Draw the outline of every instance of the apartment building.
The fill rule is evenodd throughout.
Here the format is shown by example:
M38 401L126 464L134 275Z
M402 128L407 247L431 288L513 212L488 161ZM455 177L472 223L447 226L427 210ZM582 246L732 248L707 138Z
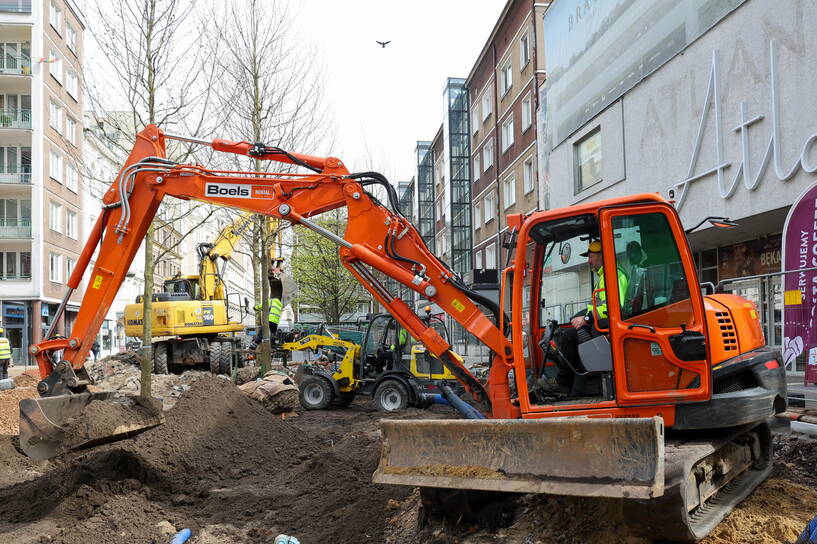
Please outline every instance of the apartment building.
M548 4L508 0L465 83L470 97L470 119L473 210L473 268L500 269L505 260L500 237L507 229L506 214L528 213L540 207L536 139L537 88L544 75L544 59L537 56L537 36L541 36L542 18Z
M39 341L52 324L56 333L63 333L73 321L82 293L80 288L69 298L64 316L55 321L57 307L65 293L65 283L72 271L82 244L79 166L82 156L81 120L83 108L81 82L84 25L82 15L71 0L13 0L0 3L0 264L0 301L3 325L12 344L15 361L22 362L27 345Z

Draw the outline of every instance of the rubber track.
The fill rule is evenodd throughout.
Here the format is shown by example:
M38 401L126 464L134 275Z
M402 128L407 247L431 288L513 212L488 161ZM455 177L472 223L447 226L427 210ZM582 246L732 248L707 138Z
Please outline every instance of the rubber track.
M772 468L771 435L767 424L762 424L754 429L740 433L756 432L761 442L761 456L755 467L749 469L728 483L700 507L691 513L688 512L686 501L686 476L689 468L707 456L684 462L676 462L667 467L665 492L663 496L649 500L632 500L624 502L625 519L632 530L642 536L655 540L663 540L675 542L695 542L703 538L717 526L729 512L767 478ZM715 452L721 446L729 442L738 435L733 435L730 440L722 441L715 447Z

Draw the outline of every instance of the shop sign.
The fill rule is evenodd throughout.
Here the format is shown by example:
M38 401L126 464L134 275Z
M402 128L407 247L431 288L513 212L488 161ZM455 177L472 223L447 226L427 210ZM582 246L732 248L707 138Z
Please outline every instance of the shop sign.
M798 271L784 276L783 343L785 367L793 370L795 361L802 355L806 362L805 383L817 383L817 270L808 270L817 267L817 182L804 192L793 204L786 219L783 237L783 271Z
M781 271L781 236L776 236L766 239L749 241L724 247L718 248L718 273L721 280L725 279L750 276L761 274L775 273Z
M782 159L780 114L781 108L775 40L769 40L769 64L771 98L770 109L771 132L765 149L755 150L750 148L749 128L766 117L761 114L751 116L745 99L740 105L740 122L733 130L738 133L741 143L741 159L736 165L724 157L723 144L726 136L723 126L721 108L719 50L713 49L709 81L686 178L668 189L668 198L676 200L675 207L680 210L683 206L692 183L716 174L719 197L725 200L733 196L741 182L746 190L753 191L759 186L767 170L772 170L779 181L790 181L800 169L807 173L817 172L817 164L810 161L811 151L817 141L817 132L813 133L804 140L799 155L790 165L784 165ZM699 172L698 163L710 115L710 110L714 118L715 135L713 144L716 164ZM727 168L736 173L729 181L725 173Z

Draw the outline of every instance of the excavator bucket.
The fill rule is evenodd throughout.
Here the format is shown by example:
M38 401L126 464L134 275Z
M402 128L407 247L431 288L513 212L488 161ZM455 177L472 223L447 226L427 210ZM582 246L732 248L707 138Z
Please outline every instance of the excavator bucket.
M650 498L662 495L664 490L664 430L661 418L621 419L546 418L531 420L381 420L383 444L379 466L373 476L375 483L441 488L586 496Z
M114 392L100 392L27 399L20 400L20 446L24 453L34 460L43 460L72 451L84 449L130 437L164 422L161 401L150 397L131 395L120 395Z

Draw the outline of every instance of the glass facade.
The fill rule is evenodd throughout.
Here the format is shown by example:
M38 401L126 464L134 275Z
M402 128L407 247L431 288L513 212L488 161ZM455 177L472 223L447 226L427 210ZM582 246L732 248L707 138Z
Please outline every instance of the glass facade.
M430 251L435 252L435 224L436 220L434 206L435 196L433 170L433 154L430 141L418 141L416 147L417 166L415 204L414 209L415 225Z
M465 80L460 78L448 78L445 93L446 112L443 131L446 154L445 165L448 181L445 185L445 200L450 208L446 214L449 222L451 257L451 265L454 271L464 275L470 271L472 266L472 238L470 162L469 115L468 91L465 87Z

